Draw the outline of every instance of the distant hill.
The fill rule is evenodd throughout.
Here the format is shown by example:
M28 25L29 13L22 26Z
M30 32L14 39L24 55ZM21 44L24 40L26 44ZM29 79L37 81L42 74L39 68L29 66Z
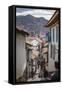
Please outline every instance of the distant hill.
M34 34L45 33L46 34L48 30L48 29L43 26L49 21L47 20L46 19L42 17L38 18L31 15L27 15L25 16L16 16L16 26L20 27L18 28L23 28L27 30L29 32L33 33Z

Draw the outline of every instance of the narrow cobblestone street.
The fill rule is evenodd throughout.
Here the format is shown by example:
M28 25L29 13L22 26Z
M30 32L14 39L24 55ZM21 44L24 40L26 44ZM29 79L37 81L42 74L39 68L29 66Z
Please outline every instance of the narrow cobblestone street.
M28 79L28 81L45 81L47 79L43 78L35 77L37 78L35 78L31 79L33 78Z
M42 77L43 78L39 77L40 69L37 69L37 70L34 76L32 77L34 78L30 78L26 81L42 81L40 80L44 81L46 79Z

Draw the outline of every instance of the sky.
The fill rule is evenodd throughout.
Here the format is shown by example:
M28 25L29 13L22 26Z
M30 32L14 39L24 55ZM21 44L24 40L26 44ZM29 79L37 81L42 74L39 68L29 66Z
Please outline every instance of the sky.
M16 16L25 16L29 14L35 17L40 18L38 17L43 17L48 20L51 18L55 11L56 10L52 10L40 9L33 9L21 8L16 8Z

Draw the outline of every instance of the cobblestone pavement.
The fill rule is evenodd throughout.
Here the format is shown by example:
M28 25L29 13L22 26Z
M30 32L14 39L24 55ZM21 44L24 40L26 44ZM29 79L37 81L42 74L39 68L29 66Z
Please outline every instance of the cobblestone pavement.
M44 81L45 79L46 78L41 78L37 77L39 76L40 69L37 69L36 74L32 77L34 78L30 78L26 81L42 81L40 80Z
M45 78L40 78L37 77L33 78L29 78L28 81L45 81Z

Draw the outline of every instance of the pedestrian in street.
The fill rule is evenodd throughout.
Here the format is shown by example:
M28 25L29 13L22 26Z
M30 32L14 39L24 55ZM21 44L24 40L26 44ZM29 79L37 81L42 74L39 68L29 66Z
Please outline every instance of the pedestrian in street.
M47 78L48 76L48 72L45 66L44 71L44 78Z
M39 59L37 63L38 65L38 69L40 65L40 63Z
M34 76L34 68L32 68L32 70L31 75L33 79Z

